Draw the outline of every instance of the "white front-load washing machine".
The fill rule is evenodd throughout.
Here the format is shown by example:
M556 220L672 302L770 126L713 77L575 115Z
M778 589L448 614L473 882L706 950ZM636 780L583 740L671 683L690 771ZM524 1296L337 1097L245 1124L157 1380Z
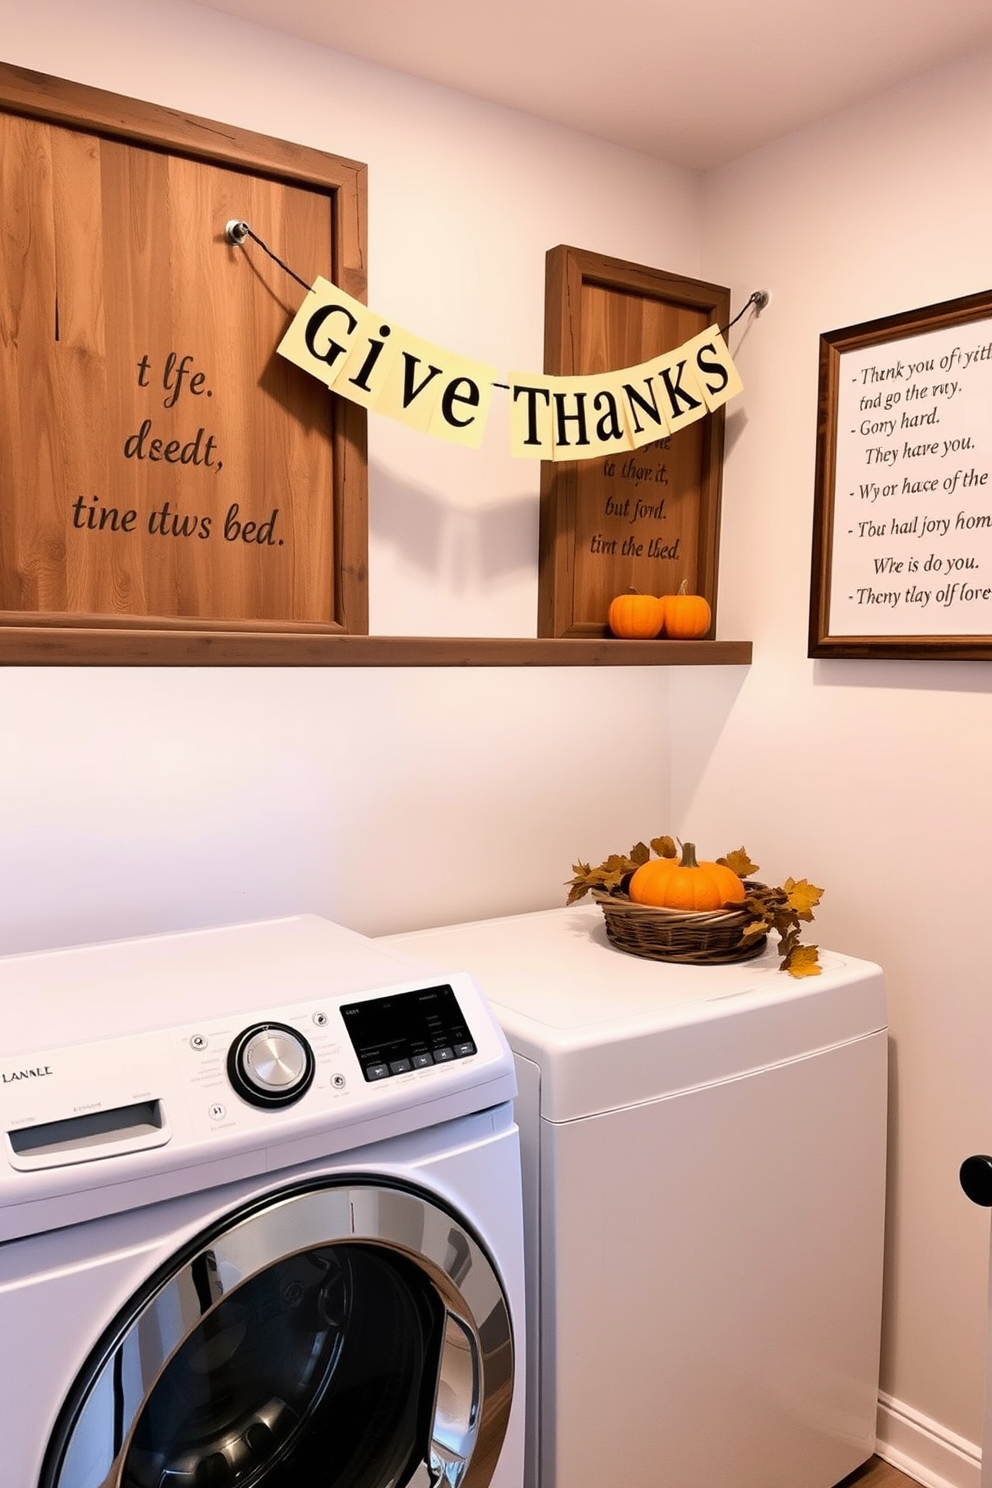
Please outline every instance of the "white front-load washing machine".
M0 1431L3 1484L17 1488L520 1488L523 1466L523 1253L518 1132L513 1119L514 1071L505 1039L470 976L426 976L401 956L313 915L4 958L0 962Z
M627 954L610 945L598 906L578 906L390 937L380 942L422 964L468 967L490 1000L517 1058L528 1268L530 1421L526 1488L596 1488L616 1481L637 1488L831 1488L874 1451L878 1392L886 1143L886 1015L882 973L874 964L822 950L820 975L797 980L782 972L772 947L752 961L711 967L663 963Z

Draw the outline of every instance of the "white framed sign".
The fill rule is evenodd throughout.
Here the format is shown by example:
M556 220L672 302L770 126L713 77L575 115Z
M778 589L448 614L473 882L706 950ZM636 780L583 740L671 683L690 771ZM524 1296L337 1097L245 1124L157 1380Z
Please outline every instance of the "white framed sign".
M992 291L824 334L820 344L819 406L809 652L814 657L992 658Z

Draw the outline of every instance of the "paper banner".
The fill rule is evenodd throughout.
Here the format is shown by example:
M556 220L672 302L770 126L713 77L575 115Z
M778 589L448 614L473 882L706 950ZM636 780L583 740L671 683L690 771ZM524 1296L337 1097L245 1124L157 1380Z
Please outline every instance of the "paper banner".
M521 458L552 459L554 450L552 424L551 391L557 379L543 376L529 377L525 374L511 374L509 392L511 452L514 457Z
M607 374L594 380L589 376L556 377L550 388L551 398L553 451L549 457L556 461L583 459L596 455L615 453L630 448L625 411L620 387L615 374Z
M376 318L373 312L322 277L318 277L277 348L277 352L332 388L343 369L353 341L363 325L369 326Z
M693 366L698 386L709 411L714 411L743 390L743 386L720 331L714 326L701 333L685 344L681 349Z
M639 448L669 434L670 426L664 410L664 402L657 374L657 358L626 370L620 375L631 448Z
M560 461L592 458L641 447L711 413L743 389L721 331L714 325L679 347L629 369L571 377L511 374L509 381L510 450L515 457ZM390 323L323 278L317 279L278 347L278 352L345 398L447 441L478 448L485 433L497 370L449 352Z

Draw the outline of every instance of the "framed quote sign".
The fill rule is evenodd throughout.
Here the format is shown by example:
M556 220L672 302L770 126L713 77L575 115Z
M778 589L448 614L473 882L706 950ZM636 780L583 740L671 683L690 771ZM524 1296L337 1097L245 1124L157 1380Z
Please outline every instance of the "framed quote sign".
M811 657L992 659L992 290L828 333L820 341L819 398L809 651Z
M270 255L229 241L227 222L245 220L285 263L330 272L359 300L365 296L365 167L356 162L8 66L0 70L0 661L291 663L296 639L367 632L365 410L337 399L275 354L304 292Z
M684 580L689 590L706 598L715 616L725 410L721 407L638 447L589 460L542 463L538 626L541 636L596 637L606 635L609 601L631 588L654 595L676 593ZM729 318L729 289L562 245L547 253L545 371L570 376L632 367L687 343L713 327L725 327ZM681 412L689 402L683 389L676 388L670 411ZM638 404L644 420L653 412L642 391Z

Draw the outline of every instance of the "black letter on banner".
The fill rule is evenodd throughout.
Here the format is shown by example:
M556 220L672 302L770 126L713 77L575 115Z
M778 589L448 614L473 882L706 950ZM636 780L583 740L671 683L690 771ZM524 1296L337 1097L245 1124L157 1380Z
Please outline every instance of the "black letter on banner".
M704 360L703 354L706 350L717 354L712 342L698 348L696 355L696 364L701 373L717 373L722 380L715 386L707 382L705 386L710 395L714 396L723 390L729 383L729 375L725 367L719 360L711 361Z
M546 388L538 388L521 385L514 385L513 390L513 399L515 403L522 392L528 395L528 434L524 444L537 445L541 443L537 434L537 395L543 396L547 405L550 403L550 391Z
M456 402L463 403L471 407L478 407L481 396L479 386L470 378L462 376L454 379L444 390L441 400L441 411L445 421L455 427L464 428L473 422L475 414L460 420L454 416L452 405ZM464 394L456 390L462 383L470 390Z
M596 430L598 440L604 442L611 439L622 439L624 435L624 429L618 414L616 400L611 392L606 389L596 394L593 401L595 409L600 410L604 405L608 411L597 423Z
M683 359L678 364L674 385L671 378L670 369L666 367L659 368L659 374L663 379L670 398L673 419L680 417L684 411L679 408L677 400L679 397L685 402L687 411L701 406L700 400L694 398L680 385L682 376L687 362Z
M637 406L657 424L660 430L664 433L664 422L658 409L652 384L654 379L649 377L643 380L650 398L650 403L630 384L623 384L623 390L627 397L636 432L640 434L644 431L637 415Z
M428 364L428 374L418 386L414 386L414 368L419 365L420 359L408 351L402 351L404 363L403 388L403 396L402 401L404 410L425 389L436 376L441 375L441 369L432 364Z
M569 414L565 412L565 401L569 394L558 392L554 393L556 417L556 431L555 443L556 447L566 447L569 443L565 428L567 422L577 422L579 436L574 443L580 446L589 444L587 432L585 409L585 392L579 391L572 395L575 399L577 412Z
M357 325L357 319L343 306L330 305L321 307L307 322L304 338L307 348L316 359L324 361L330 366L347 349L333 341L329 342L327 353L322 356L317 350L315 344L316 335L330 315L337 312L345 315L349 323L348 331L353 332Z
M360 370L357 375L348 381L352 384L367 392L374 391L367 386L366 378L374 366L383 348L384 341L370 338L369 343L370 349ZM384 338L391 334L391 328L387 325L381 325L380 330L380 336Z

